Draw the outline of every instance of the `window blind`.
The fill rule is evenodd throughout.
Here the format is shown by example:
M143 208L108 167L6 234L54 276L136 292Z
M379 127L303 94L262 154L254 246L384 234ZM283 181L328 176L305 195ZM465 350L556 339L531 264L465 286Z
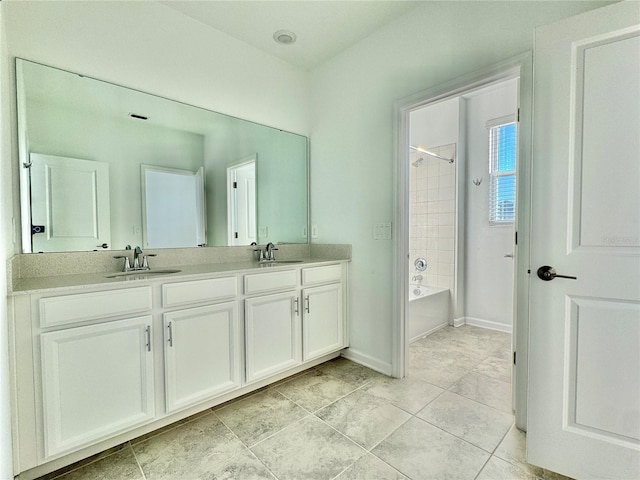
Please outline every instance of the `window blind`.
M517 124L513 122L497 125L489 127L489 176L490 180L489 193L489 225L499 225L511 224L515 221L516 203L516 173L517 151Z

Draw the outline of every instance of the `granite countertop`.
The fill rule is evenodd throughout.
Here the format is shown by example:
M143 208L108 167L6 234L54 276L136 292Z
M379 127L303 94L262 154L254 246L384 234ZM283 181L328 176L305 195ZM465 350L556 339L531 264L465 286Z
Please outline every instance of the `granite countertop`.
M291 260L271 263L259 263L255 261L247 261L219 263L151 268L151 274L143 271L135 274L119 276L113 276L119 272L108 272L58 275L20 278L14 284L10 295L41 293L105 286L132 286L132 282L143 284L158 280L163 282L184 281L214 275L228 273L255 273L267 270L277 270L288 269L311 265L316 266L341 262L346 260L336 260L316 258L305 258L292 261ZM154 271L166 271L168 270L181 270L177 273L153 274Z

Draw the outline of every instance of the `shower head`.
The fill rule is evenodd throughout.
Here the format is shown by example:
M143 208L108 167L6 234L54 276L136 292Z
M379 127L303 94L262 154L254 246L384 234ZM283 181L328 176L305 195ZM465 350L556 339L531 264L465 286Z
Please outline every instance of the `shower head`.
M419 167L423 164L424 160L422 157L421 157L410 164L414 167Z

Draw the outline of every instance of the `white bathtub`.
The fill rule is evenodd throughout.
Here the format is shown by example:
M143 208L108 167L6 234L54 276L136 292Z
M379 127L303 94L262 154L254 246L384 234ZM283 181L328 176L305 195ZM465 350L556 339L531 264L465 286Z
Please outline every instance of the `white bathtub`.
M450 309L450 290L444 288L434 287L417 284L409 284L409 329L410 341L415 341L444 326L449 323Z

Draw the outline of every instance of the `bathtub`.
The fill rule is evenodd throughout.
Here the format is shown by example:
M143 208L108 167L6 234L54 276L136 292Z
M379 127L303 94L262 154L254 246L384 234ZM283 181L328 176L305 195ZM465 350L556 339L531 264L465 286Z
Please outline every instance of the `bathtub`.
M448 289L417 284L409 284L409 326L408 324L410 342L417 340L440 328L449 324L450 308L450 290Z

